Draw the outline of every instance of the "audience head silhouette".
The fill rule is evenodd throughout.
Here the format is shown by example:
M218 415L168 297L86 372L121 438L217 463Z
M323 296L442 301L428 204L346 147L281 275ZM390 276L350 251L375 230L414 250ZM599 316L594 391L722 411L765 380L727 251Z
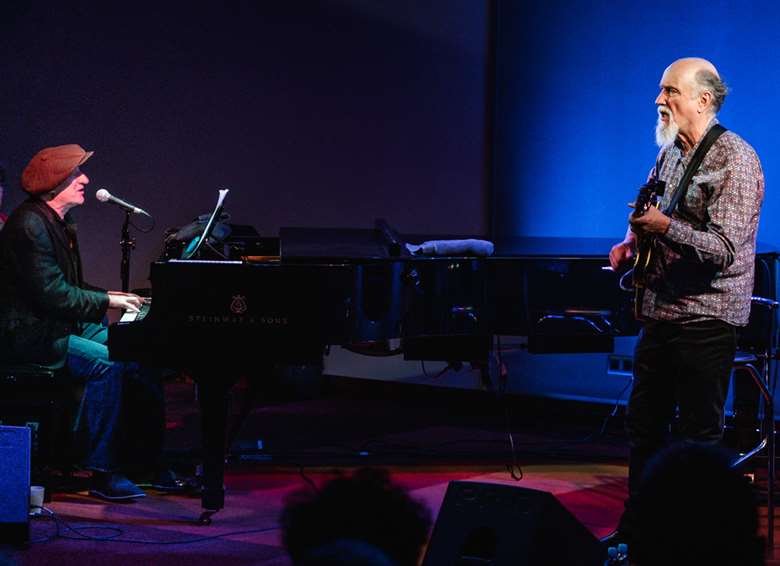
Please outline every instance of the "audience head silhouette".
M638 538L632 556L640 566L668 566L701 564L710 566L727 565L757 566L764 563L764 541L758 534L758 513L751 486L741 473L731 467L732 457L719 447L693 444L680 444L671 447L661 453L651 462L643 479L638 511Z
M341 476L328 482L318 492L308 489L293 493L287 501L281 517L284 544L295 566L363 565L368 566L416 566L431 525L430 513L424 505L414 499L402 488L391 481L388 473L384 470L365 468L355 471L351 477Z

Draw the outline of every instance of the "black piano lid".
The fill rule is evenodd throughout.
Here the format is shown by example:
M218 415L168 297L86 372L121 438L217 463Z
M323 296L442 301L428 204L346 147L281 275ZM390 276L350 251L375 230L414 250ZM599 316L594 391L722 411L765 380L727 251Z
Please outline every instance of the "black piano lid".
M384 260L425 259L425 256L412 256L405 250L401 250L401 257L391 254L388 245L387 235L377 228L321 228L299 227L281 227L280 232L280 254L283 260L362 260L379 261ZM430 240L473 238L482 238L478 236L448 235L429 235L403 235L399 237L402 242L417 244Z
M380 260L391 259L385 241L376 229L343 228L283 227L279 231L281 258L288 260L313 259ZM589 238L537 238L523 237L497 242L495 256L516 257L530 256L535 257L587 256L606 257L616 240ZM470 235L415 234L401 237L408 243L420 244L428 240L474 238L482 237Z
M330 258L375 260L392 259L382 236L376 229L340 228L284 227L280 229L281 257L287 259L321 259ZM621 240L621 236L610 238L552 237L516 236L496 240L494 257L516 258L529 257L575 258L607 258L611 247ZM401 236L407 243L420 244L427 240L473 238L486 239L482 236L466 235L427 235L415 234ZM760 241L757 245L757 254L780 254L780 247Z

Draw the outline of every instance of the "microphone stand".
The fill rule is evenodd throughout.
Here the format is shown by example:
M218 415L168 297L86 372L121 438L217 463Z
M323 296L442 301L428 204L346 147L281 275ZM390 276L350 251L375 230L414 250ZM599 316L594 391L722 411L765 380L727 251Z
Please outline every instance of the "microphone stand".
M122 255L120 268L121 286L122 292L129 292L130 261L130 254L136 245L136 241L130 237L129 230L130 211L125 210L125 219L122 228L120 244L122 251Z

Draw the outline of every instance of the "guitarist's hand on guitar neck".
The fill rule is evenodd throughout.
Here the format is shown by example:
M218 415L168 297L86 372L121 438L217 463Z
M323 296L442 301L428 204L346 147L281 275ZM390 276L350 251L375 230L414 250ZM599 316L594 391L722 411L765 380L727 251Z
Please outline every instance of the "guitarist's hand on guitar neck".
M649 256L647 250L643 250L642 242L645 242L644 248L648 248L645 236L665 233L672 220L658 210L658 198L664 194L665 182L653 177L640 188L636 201L627 205L634 210L628 217L629 226L623 241L612 247L609 256L611 270L621 272L631 259L636 258L634 263L635 269L638 256L644 256L641 267L646 264ZM621 277L621 287L623 286Z
M659 210L660 200L664 193L665 187L665 182L659 180L655 177L651 177L640 189L635 203L628 205L635 209L629 216L629 233L633 233L635 260L633 269L622 277L619 284L622 289L630 290L624 282L630 272L635 295L634 302L634 312L637 319L642 319L642 311L643 298L646 282L646 270L650 264L656 235L665 234L672 220Z
M631 230L641 236L648 235L664 235L668 229L672 219L659 210L654 206L649 206L642 215L638 215L634 211L629 217L629 222Z

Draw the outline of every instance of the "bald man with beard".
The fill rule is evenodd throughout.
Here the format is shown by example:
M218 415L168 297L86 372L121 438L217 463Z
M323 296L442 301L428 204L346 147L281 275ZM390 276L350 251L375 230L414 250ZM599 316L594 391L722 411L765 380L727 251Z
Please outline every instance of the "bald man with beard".
M626 427L630 442L629 493L618 528L607 540L611 544L636 540L636 511L640 493L640 480L649 459L664 446L672 419L679 410L679 429L685 443L718 444L723 437L724 407L736 345L736 330L748 322L753 284L757 226L764 193L764 177L758 157L752 147L731 130L721 134L707 152L681 200L670 214L664 214L701 140L718 121L717 116L728 91L713 63L699 58L678 59L664 71L655 103L658 113L656 140L661 149L649 177L667 183L658 209L652 207L643 215L630 214L625 239L610 250L610 264L616 271L634 259L638 238L651 237L654 241L640 308L643 325L635 351L633 387L627 410Z

